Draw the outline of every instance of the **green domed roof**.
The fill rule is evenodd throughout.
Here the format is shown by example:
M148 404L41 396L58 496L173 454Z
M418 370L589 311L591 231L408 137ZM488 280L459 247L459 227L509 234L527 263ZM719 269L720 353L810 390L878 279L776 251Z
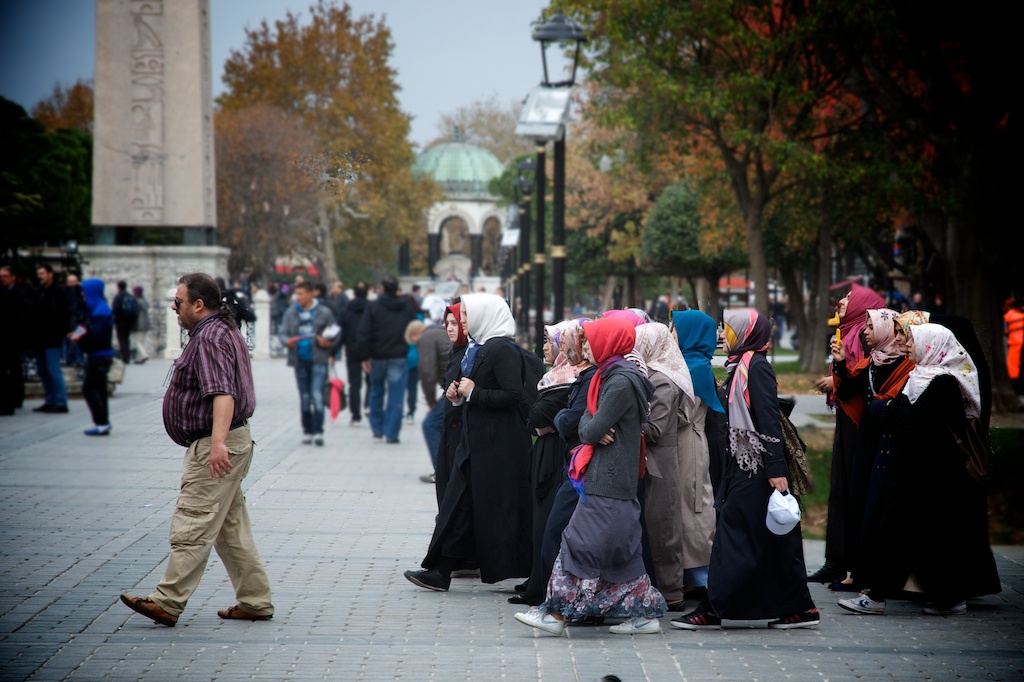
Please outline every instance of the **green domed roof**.
M493 198L487 188L490 180L501 175L504 167L495 155L484 148L461 141L459 132L457 127L453 132L452 140L429 148L419 155L413 167L413 173L427 173L442 186L448 198L463 198L474 199Z

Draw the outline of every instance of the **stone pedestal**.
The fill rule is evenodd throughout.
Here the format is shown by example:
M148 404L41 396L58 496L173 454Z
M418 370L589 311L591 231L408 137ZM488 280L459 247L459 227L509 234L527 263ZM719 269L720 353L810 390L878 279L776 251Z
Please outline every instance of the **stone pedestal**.
M254 294L253 308L256 316L255 329L255 347L252 353L252 358L260 360L271 358L270 340L271 332L271 298L265 290L261 289Z
M116 293L116 281L124 279L129 287L142 286L147 300L150 304L151 329L149 341L158 354L163 351L163 357L170 357L167 352L175 348L180 349L180 343L168 344L167 339L177 334L176 316L169 308L181 275L193 272L204 272L213 276L227 277L227 262L230 250L224 247L149 246L84 246L80 247L84 277L100 277L106 284L105 294L109 303ZM170 312L171 325L168 329L166 312Z

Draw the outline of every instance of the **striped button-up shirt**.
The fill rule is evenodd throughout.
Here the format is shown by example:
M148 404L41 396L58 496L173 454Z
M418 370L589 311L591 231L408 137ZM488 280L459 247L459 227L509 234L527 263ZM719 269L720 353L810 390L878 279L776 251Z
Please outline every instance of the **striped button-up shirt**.
M213 397L222 394L232 395L235 399L232 424L250 418L256 403L250 362L246 343L237 329L214 314L203 319L190 330L190 340L180 357L175 361L172 376L163 401L163 419L166 432L178 445L187 446L191 435L213 428Z

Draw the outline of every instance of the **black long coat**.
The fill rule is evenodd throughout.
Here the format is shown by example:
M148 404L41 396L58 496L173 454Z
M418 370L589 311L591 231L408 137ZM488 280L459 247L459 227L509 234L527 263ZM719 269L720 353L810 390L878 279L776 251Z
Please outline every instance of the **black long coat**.
M884 522L883 555L887 557L886 568L879 577L887 594L896 594L907 576L912 574L931 600L942 605L954 604L968 598L998 593L1001 587L994 559L989 545L986 486L972 479L966 472L965 459L949 430L965 434L966 417L958 384L952 376L935 377L913 405L903 393L879 411L882 425L894 433L895 493L890 513Z
M750 363L748 386L751 417L757 432L778 440L763 443L768 451L756 473L741 470L734 457L727 453L725 474L716 501L719 514L709 567L708 596L718 616L726 619L753 620L782 617L807 610L814 606L807 587L800 524L784 536L775 535L767 529L765 521L768 500L774 489L767 483L770 477L788 476L781 440L781 425L775 373L763 354L755 354Z
M531 440L519 406L524 398L522 352L510 339L492 339L478 349L474 365L468 376L477 386L463 408L463 431L440 506L431 543L422 565L428 569L433 568L441 557L461 560L475 555L484 584L529 576L532 563L531 522L531 494L529 476L529 456Z

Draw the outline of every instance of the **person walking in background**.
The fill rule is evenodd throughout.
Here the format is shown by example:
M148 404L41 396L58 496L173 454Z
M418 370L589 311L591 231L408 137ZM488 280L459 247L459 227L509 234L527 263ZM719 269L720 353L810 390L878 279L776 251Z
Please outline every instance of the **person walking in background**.
M31 315L31 303L27 293L18 282L12 266L0 266L0 320L4 321L5 329L0 336L0 416L12 416L16 409L22 407L24 396L24 373L22 365L22 356L28 329L27 324Z
M730 457L716 502L718 521L709 564L707 596L688 614L672 620L673 627L690 630L720 629L722 619L749 620L771 619L768 628L786 629L816 626L821 619L808 590L798 515L787 528L779 524L767 527L766 511L775 492L788 498L788 467L783 451L781 417L774 371L766 356L771 336L771 324L753 308L725 311L724 347L727 354Z
M520 622L552 634L561 635L567 622L592 617L620 617L626 620L609 628L612 634L655 634L662 631L658 620L667 610L665 599L652 584L643 562L641 544L641 505L637 498L638 482L644 475L645 455L641 428L646 419L654 387L631 362L622 357L633 351L637 332L628 320L612 318L583 323L584 352L598 368L588 388L587 407L579 422L579 435L583 444L574 449L568 475L581 499L562 535L561 547L553 567L544 604L514 616Z
M333 316L329 309L315 298L312 284L308 282L301 282L295 286L295 303L285 312L279 335L282 342L288 349L288 365L294 368L300 399L300 410L304 444L314 443L318 446L323 446L324 392L333 337L324 336L334 324Z
M37 370L45 391L44 404L33 409L33 412L54 413L68 413L67 392L61 364L62 348L68 333L71 316L68 299L62 287L56 284L53 268L46 262L38 267L36 272L39 283L34 296L32 310L32 324Z
M112 312L104 297L104 282L96 278L86 280L81 284L88 313L85 321L72 333L72 339L86 355L84 377L82 392L92 415L94 427L85 431L86 436L107 436L111 430L108 406L108 375L115 353L112 346L113 331L114 325Z
M1009 299L1004 306L1004 334L1006 338L1007 355L1006 359L1007 371L1015 392L1019 395L1024 394L1024 378L1021 373L1022 357L1024 353L1024 303L1019 299Z
M135 355L134 359L136 364L144 364L149 358L150 354L149 333L151 329L150 306L144 295L143 287L135 286L132 291L137 303L138 313L137 320L131 335L131 341L135 350Z
M429 322L413 321L408 324L406 331L406 339L418 349L419 369L418 375L429 411L422 423L421 427L432 465L432 474L421 478L424 482L435 483L436 479L437 462L444 417L443 393L447 385L446 379L449 355L453 346L446 332L432 318ZM439 399L438 388L442 393Z
M417 395L419 386L419 353L416 343L414 342L408 344L408 349L406 357L407 373L406 398L407 411L405 418L408 424L414 424L417 399ZM411 296L409 301L412 302ZM418 319L416 321L422 321Z
M127 291L127 283L123 279L117 282L118 291L111 304L120 355L123 362L128 365L131 361L131 347L130 338L138 317L138 307L136 299Z
M256 406L248 349L214 279L202 272L181 276L173 304L180 326L189 332L190 341L176 361L163 402L163 426L173 441L186 449L179 496L172 519L170 537L171 551L164 577L147 598L121 594L121 601L133 610L162 625L174 627L204 573L211 548L215 548L229 574L238 604L217 612L222 619L267 620L274 614L269 581L255 545L241 484L251 465L254 448L248 421Z
M65 362L67 366L81 368L85 367L85 359L80 348L71 339L71 335L79 325L84 325L89 313L80 281L76 273L68 273L65 282L65 292L68 298L70 313L67 335L64 344Z
M398 280L390 276L382 281L382 294L368 305L360 321L358 340L359 355L364 358L363 369L370 374L369 399L369 417L374 439L386 438L388 444L398 444L402 420L402 410L407 388L408 375L407 362L408 345L405 341L404 335L407 324L415 318L415 311L407 298L398 294Z
M348 404L351 416L350 426L360 426L362 422L363 404L362 387L366 378L363 363L367 358L361 354L359 346L359 333L362 317L368 305L368 286L364 281L358 281L353 288L353 296L346 304L341 323L349 392Z

